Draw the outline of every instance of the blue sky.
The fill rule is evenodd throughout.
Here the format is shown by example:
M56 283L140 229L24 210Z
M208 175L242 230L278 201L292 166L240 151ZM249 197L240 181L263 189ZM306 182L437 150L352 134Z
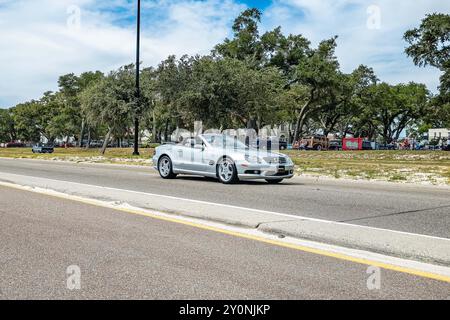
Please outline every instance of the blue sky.
M339 35L337 54L343 70L349 73L361 63L373 67L379 78L390 83L396 83L413 81L426 83L431 91L436 91L440 73L432 68L417 68L403 52L406 45L402 39L404 31L419 24L421 19L428 13L437 12L450 13L450 1L429 0L222 0L143 0L142 59L145 66L155 65L170 54L207 54L214 45L229 37L233 20L244 8L258 6L263 12L261 27L262 32L281 26L284 33L304 34L315 45L323 39ZM89 70L100 70L106 72L134 60L135 37L134 33L135 15L135 0L0 0L0 107L9 107L26 100L39 98L44 91L57 89L57 80L60 75L71 72L78 73Z

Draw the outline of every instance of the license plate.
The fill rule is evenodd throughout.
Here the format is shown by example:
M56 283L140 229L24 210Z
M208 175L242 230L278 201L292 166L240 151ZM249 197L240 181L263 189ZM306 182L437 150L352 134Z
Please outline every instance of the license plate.
M278 173L284 173L286 171L285 167L279 167L278 169Z

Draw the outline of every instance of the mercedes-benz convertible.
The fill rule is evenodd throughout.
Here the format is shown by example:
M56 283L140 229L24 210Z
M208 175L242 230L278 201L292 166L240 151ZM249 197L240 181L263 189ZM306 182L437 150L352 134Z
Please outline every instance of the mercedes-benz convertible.
M241 180L262 179L272 184L280 183L285 179L293 178L294 172L294 165L292 161L288 156L266 150L257 149L249 147L244 143L233 137L220 134L206 134L191 138L185 138L180 143L174 144L167 144L157 147L153 159L154 166L162 178L167 179L173 179L179 174L183 174L217 178L224 184L231 184L236 183Z

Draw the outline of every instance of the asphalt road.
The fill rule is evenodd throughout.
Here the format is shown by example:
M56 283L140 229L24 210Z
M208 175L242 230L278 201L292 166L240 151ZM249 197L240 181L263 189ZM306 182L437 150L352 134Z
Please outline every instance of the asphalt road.
M356 299L450 299L450 284L388 270L381 270L380 290L367 290L367 266L214 232L183 225L14 189L0 187L0 299L131 299ZM72 291L67 288L68 266L78 266L81 273L80 283L81 289Z
M30 160L18 160L0 159L0 173L3 172L124 189L232 205L329 220L396 230L440 237L450 238L450 189L442 189L419 186L404 186L396 184L356 183L337 181L317 181L309 179L296 178L279 185L269 185L264 182L248 182L237 185L227 186L210 179L182 176L174 180L163 180L150 168L136 168L113 166L77 164Z

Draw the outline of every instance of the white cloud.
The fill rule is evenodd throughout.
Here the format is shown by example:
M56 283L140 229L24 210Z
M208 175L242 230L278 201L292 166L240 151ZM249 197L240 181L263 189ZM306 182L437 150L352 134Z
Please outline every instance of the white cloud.
M134 62L135 52L135 43L134 4L124 0L0 0L0 107L7 107L26 100L40 97L44 91L57 89L57 80L60 75L71 72L78 73L90 70L100 70L105 72L124 64ZM213 46L228 36L231 22L244 7L232 1L209 0L205 1L157 0L159 1L143 1L142 59L145 65L155 65L170 54L204 54L209 52ZM73 22L73 11L67 11L74 5L79 7L81 11L80 29L69 27L67 21Z

